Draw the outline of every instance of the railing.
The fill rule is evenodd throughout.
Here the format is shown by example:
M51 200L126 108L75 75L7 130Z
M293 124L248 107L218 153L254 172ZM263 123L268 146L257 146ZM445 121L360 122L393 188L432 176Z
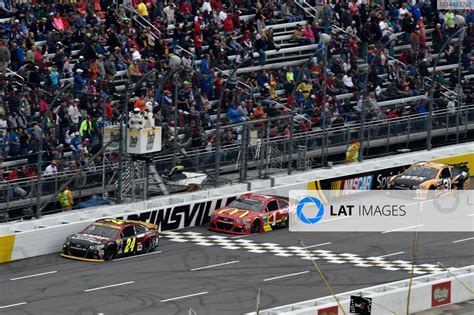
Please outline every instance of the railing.
M272 174L284 172L288 164L288 151L290 146L305 148L304 163L297 163L302 168L324 166L327 160L336 164L344 161L345 153L351 142L361 134L365 137L366 149L370 151L365 156L374 157L396 153L400 147L419 150L425 148L420 146L420 142L425 143L427 126L430 122L433 126L432 136L436 139L436 145L444 145L453 141L449 139L449 135L457 135L456 141L468 141L467 134L474 132L474 105L459 107L460 113L458 120L456 114L445 109L434 111L433 120L429 122L426 113L417 114L399 118L366 123L362 134L360 123L347 124L339 126L333 126L328 122L321 121L325 129L319 128L305 132L297 132L293 135L272 135L272 129L279 126L287 126L292 116L288 115L276 118L244 122L227 126L224 130L221 166L222 176L225 180L225 174L239 172L239 181L266 177ZM0 184L0 213L8 211L12 219L21 217L27 209L36 207L36 192L37 178L6 181ZM114 162L103 164L98 162L95 168L86 170L70 183L69 188L74 194L75 199L96 194L101 195L106 190L112 192L116 190L114 183L103 185L103 178L112 178L117 166ZM215 149L181 147L176 150L180 150L187 172L212 173L216 160ZM77 172L72 170L54 175L44 177L42 203L56 202L52 198L59 188ZM153 157L153 162L159 173L171 168L174 154L169 152ZM239 136L232 144L226 144L226 130L232 130ZM156 187L144 187L150 192L160 193ZM291 157L292 163L301 158L296 154ZM185 186L178 186L171 192L176 192ZM131 185L137 183L132 180ZM145 188L139 188L141 192Z
M300 2L301 2L315 12L315 17L316 19L319 15L319 12L318 11L315 7L311 5L305 0L301 0ZM297 0L296 2L298 2Z
M25 77L24 79L23 77L19 75L15 72L8 68L6 68L7 76L10 75L12 75L18 78L23 82L25 81Z
M117 165L100 165L87 169L79 175L76 170L70 170L51 175L44 175L42 189L41 200L45 203L56 202L56 200L50 200L63 184L70 180L72 176L77 176L69 185L70 190L74 192L76 198L96 194L102 194L102 173L106 172L106 177L110 177L113 173ZM35 175L34 177L17 179L16 180L4 181L0 184L0 209L6 209L11 210L16 208L37 207L37 197L36 190L38 183L38 179Z
M304 11L310 16L314 19L316 19L316 16L313 14L305 7L297 1L294 1L295 4ZM303 2L307 4L304 0Z
M295 146L302 145L308 147L308 156L312 158L321 158L323 141L328 144L327 154L332 155L345 152L351 140L357 139L361 127L360 123L348 124L338 127L330 127L325 130L321 128L307 132L300 132L291 137L291 141L284 136L268 137L269 124L252 121L230 125L225 128L236 131L239 135L239 139L236 143L223 146L222 172L235 170L234 164L244 146L242 140L243 131L246 127L251 132L256 132L258 137L267 147L271 147L282 153L283 160L291 142ZM428 120L426 113L422 113L394 119L387 119L383 121L371 122L366 123L364 134L368 147L383 145L387 148L385 154L390 153L390 145L404 143L408 146L415 141L426 138L426 131ZM446 137L450 134L455 134L459 132L464 134L468 131L474 129L474 105L458 108L461 112L460 128L457 129L456 114L450 113L447 109L434 111L432 124L437 132L434 136ZM194 163L201 168L212 167L214 160L213 152L208 152L203 148L186 150L186 156L195 161L202 161L204 155L206 163ZM155 162L165 168L170 165L172 154L164 154L155 158ZM282 119L274 123L278 125L289 124L289 119ZM251 167L252 163L246 163L244 167ZM253 145L244 145L251 149ZM256 128L255 124L262 124ZM439 145L444 144L440 140Z
M450 94L443 93L441 93L447 97L452 98L453 98L453 95L457 98L459 96L458 93L437 82L431 80L431 78L425 76L423 78L425 86L427 86L429 89L430 84L433 84L440 87L448 93ZM452 95L448 95L451 94L453 94Z
M398 77L401 77L402 73L401 74L400 69L402 69L404 75L405 74L409 71L408 70L407 65L399 60L389 55L386 55L387 58L392 61L392 63L398 64Z
M125 5L121 5L121 7L130 12L134 14L136 16L134 17L139 17L138 13L136 10L129 6ZM149 26L153 29L159 34L161 35L161 31L158 29L151 23L145 19L141 18L141 21L143 21ZM133 19L136 21L139 19ZM139 23L140 24L141 24L143 28L143 24ZM145 29L147 28L145 27L144 27ZM154 33L153 35L155 36Z

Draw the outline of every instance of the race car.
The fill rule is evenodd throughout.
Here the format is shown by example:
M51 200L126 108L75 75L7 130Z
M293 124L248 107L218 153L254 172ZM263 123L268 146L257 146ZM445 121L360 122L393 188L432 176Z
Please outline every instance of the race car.
M289 204L288 199L276 196L261 195L248 193L240 196L225 207L213 211L210 220L209 230L224 232L232 234L248 234L269 231L276 227L283 227L288 226L288 220Z
M394 190L467 190L470 186L469 169L467 166L459 165L452 165L430 162L420 162L414 164L404 172L389 179L387 183L387 188Z
M82 231L67 237L62 250L61 256L68 258L87 261L107 261L118 257L150 252L159 245L159 237L157 227L155 224L141 222L129 220L105 219L100 219L90 225Z

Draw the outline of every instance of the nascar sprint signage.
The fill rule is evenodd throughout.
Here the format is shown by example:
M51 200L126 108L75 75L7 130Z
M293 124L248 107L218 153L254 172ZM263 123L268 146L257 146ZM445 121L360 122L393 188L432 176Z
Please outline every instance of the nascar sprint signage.
M316 231L321 232L389 232L404 231L411 232L416 231L445 232L474 232L474 191L444 190L414 190L354 191L348 195L346 191L323 190L319 191L290 191L290 199L289 226L291 231L298 232Z

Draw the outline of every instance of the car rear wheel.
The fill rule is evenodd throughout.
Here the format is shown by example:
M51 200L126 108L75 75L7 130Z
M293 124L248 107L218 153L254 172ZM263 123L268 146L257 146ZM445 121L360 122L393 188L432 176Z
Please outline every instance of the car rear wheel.
M114 259L115 257L115 248L113 246L109 246L105 249L104 254L104 260L108 261Z
M260 231L260 222L259 220L255 220L252 225L252 234L257 233Z
M144 245L143 249L143 253L146 253L151 252L152 248L152 245L150 240L147 240Z

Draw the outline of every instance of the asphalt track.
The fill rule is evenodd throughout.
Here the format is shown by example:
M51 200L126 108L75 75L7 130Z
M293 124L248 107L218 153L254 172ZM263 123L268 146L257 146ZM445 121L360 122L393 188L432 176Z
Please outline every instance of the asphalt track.
M376 266L367 266L357 261L340 263L339 258L354 255L358 257L381 257L388 262L411 262L414 232L368 233L295 233L282 229L266 233L235 238L231 236L207 231L206 227L196 227L184 231L180 229L178 238L162 237L160 246L153 253L105 263L94 263L69 260L54 254L37 257L0 265L0 314L161 314L165 315L186 314L191 306L199 315L241 314L255 310L257 290L261 288L261 308L263 309L330 295L311 262L299 256L284 257L274 252L261 252L257 249L236 248L226 245L209 245L210 236L222 236L221 241L284 248L297 245L300 239L312 250L320 251L322 258L318 260L325 275L335 292L342 292L409 278L407 270L389 270ZM420 233L419 237L416 266L434 267L440 261L447 267L461 267L474 264L474 233L445 233ZM179 241L183 234L189 241Z

